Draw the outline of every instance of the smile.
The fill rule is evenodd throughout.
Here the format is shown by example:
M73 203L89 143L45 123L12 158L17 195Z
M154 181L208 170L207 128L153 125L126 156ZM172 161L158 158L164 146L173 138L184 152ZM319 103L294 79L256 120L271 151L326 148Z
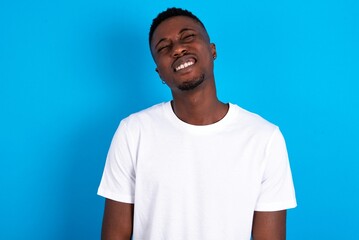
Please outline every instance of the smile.
M195 62L193 59L192 59L188 60L188 61L181 64L175 68L175 70L176 72L186 68L193 65Z

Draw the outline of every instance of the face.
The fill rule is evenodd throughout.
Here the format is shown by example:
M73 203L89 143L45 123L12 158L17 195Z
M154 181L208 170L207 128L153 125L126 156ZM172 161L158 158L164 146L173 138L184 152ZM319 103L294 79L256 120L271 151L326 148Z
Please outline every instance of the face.
M216 52L215 45L210 43L208 35L201 24L191 18L183 16L176 16L168 19L161 23L154 32L151 44L151 52L157 66L156 70L163 81L170 87L172 91L180 91L191 90L202 84L209 79L213 81L213 60L216 56Z

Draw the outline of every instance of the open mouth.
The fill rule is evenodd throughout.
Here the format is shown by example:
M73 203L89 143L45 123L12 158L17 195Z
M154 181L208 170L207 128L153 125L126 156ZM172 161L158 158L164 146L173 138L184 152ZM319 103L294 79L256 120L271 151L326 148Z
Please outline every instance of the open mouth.
M195 64L196 61L195 58L191 57L183 57L185 58L181 58L177 60L174 64L174 71L177 72L185 69Z
M175 68L175 71L178 71L186 68L193 65L194 63L195 62L191 60L189 61L188 61L182 64Z

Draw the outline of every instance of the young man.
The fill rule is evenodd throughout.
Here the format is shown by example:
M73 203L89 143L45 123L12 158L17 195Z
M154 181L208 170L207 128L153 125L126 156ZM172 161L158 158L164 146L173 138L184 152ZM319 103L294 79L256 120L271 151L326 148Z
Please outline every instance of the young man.
M151 52L157 66L156 70L162 80L171 90L173 97L171 102L162 103L132 115L122 120L111 144L98 194L106 198L102 235L102 239L131 239L131 235L136 240L182 240L255 239L285 239L286 209L296 207L296 201L285 143L281 133L277 127L258 116L248 112L236 105L223 103L217 99L214 77L213 67L217 54L215 45L211 43L205 27L198 18L186 10L171 8L159 14L152 23L149 39Z

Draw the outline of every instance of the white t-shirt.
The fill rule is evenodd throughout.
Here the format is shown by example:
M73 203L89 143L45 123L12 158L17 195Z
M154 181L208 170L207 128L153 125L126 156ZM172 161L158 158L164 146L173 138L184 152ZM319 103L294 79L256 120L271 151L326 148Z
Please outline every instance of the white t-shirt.
M125 203L134 203L134 240L184 240L188 239L203 240L249 240L251 236L252 223L254 211L275 211L296 207L295 195L285 142L279 129L259 116L244 110L237 105L231 104L225 118L211 125L199 126L187 124L176 117L168 101L131 115L122 121L112 140L98 194L106 198Z

